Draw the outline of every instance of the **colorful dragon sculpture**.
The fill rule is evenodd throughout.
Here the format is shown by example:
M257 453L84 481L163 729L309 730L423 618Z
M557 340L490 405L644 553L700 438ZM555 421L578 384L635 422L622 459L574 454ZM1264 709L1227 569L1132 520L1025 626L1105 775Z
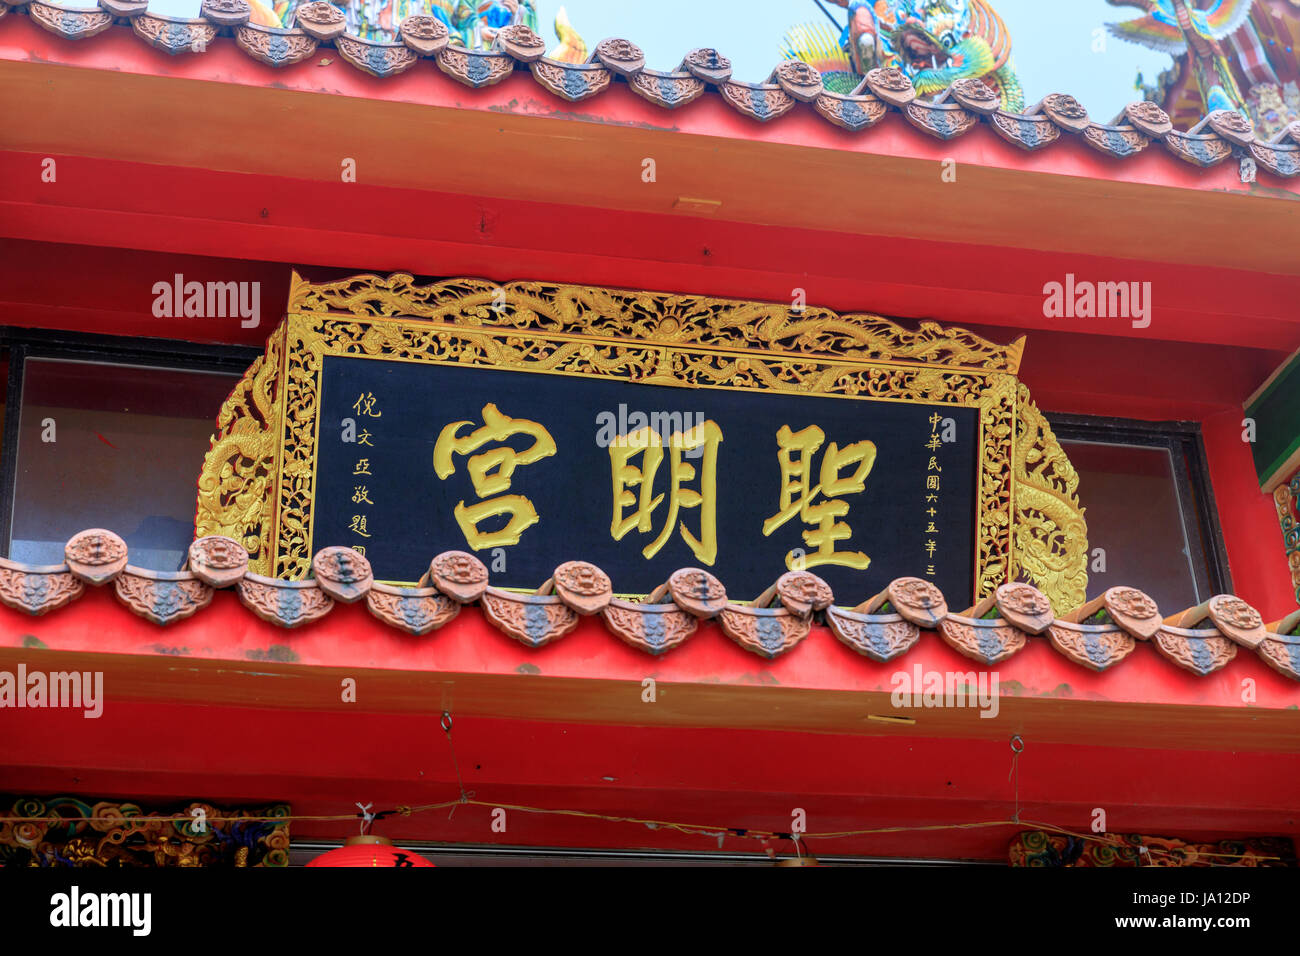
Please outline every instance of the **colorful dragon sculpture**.
M482 49L490 47L498 31L507 25L522 24L537 30L538 18L534 0L344 0L336 4L344 11L348 31L364 39L388 42L395 41L400 23L408 17L418 15L434 16L446 25L452 41L471 49ZM566 62L583 62L588 54L585 43L569 22L564 7L560 7L555 18L554 28L559 42L547 55ZM254 21L269 26L293 26L296 7L307 0L273 0L274 6L261 9L264 0L250 0L254 7Z
M940 92L958 79L973 78L982 80L999 94L1004 109L1018 111L1024 108L1024 94L1010 60L1011 42L1005 24L987 0L830 0L847 11L848 19L842 27L819 1L818 5L839 29L838 39L822 23L802 24L787 31L781 51L786 58L805 61L819 71L828 90L846 93L858 84L868 70L878 67L902 68L922 96Z
M1145 98L1161 104L1178 128L1187 128L1212 109L1234 109L1250 117L1261 139L1273 136L1293 122L1300 121L1300 0L1107 0L1114 6L1141 7L1145 16L1109 26L1116 36L1171 54L1174 63L1160 74L1152 87L1139 75L1136 85Z
M1110 31L1118 37L1179 57L1187 52L1206 112L1224 109L1241 111L1246 116L1245 100L1231 68L1223 42L1245 25L1251 11L1253 0L1215 0L1207 9L1199 9L1187 0L1108 0L1111 5L1139 7L1147 11L1143 17L1123 22L1108 24Z

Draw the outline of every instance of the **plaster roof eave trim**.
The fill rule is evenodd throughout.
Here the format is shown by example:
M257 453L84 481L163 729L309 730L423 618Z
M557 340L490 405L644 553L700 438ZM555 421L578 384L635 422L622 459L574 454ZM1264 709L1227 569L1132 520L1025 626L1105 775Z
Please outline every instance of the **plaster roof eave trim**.
M531 594L491 587L489 570L475 555L453 550L436 555L416 588L403 588L376 582L368 558L349 547L327 547L314 554L311 578L293 581L266 577L248 571L249 554L239 542L221 535L207 535L192 542L184 571L156 572L129 565L127 542L114 532L96 528L78 533L64 545L64 565L38 566L0 560L0 604L36 617L53 612L83 597L86 588L111 586L119 603L155 625L164 626L200 613L211 604L216 589L233 588L247 611L278 628L295 629L322 619L339 603L362 603L379 622L414 636L423 636L455 619L465 606L475 605L493 628L534 650L572 633L583 616L599 617L610 635L656 658L692 638L702 621L714 621L723 634L752 654L771 660L792 651L820 623L856 653L882 664L905 655L927 632L985 668L1020 653L1032 641L1046 641L1066 659L1097 673L1119 664L1145 642L1174 666L1202 678L1221 670L1245 647L1278 673L1300 682L1300 636L1289 633L1295 616L1269 624L1245 601L1227 594L1161 619L1155 602L1136 588L1120 586L1060 617L1042 592L1028 583L1008 582L963 614L950 611L945 597L930 580L906 577L893 580L886 589L852 607L835 606L831 587L808 571L786 571L754 602L734 602L716 577L701 568L680 568L639 603L617 599L610 576L584 561L565 561Z

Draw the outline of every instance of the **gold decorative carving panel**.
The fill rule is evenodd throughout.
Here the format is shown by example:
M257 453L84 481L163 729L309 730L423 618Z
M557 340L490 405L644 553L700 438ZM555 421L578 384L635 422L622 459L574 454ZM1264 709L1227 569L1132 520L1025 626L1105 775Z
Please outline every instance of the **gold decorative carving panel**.
M324 356L351 356L420 363L486 367L545 374L586 376L679 387L740 389L977 408L980 440L974 594L983 597L1008 580L1027 579L1047 593L1060 613L1085 600L1087 531L1077 499L1077 476L1017 376L1024 339L1003 347L962 329L924 322L914 331L877 316L727 299L531 282L496 283L462 278L423 286L401 273L386 277L367 275L318 284L293 276L287 317L269 338L265 355L253 364L223 407L199 483L196 534L225 534L246 543L254 572L298 580L310 573L320 378Z

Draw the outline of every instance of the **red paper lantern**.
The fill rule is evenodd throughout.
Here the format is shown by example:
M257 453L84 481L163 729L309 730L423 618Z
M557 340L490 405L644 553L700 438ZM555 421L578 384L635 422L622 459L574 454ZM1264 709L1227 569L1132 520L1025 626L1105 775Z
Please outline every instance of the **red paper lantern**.
M381 836L355 836L348 839L344 846L327 852L307 863L307 867L434 867L433 863L424 857L407 850L394 847L389 839Z

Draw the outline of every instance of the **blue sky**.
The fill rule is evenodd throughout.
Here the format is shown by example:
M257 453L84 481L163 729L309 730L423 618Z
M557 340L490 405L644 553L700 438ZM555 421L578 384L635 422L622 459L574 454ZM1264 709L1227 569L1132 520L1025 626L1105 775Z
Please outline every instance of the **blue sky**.
M646 51L649 67L671 70L690 48L713 45L731 58L736 79L760 82L779 61L781 39L786 29L799 23L830 23L812 0L563 0L570 21L591 47L605 37L618 36L633 40ZM1150 84L1171 61L1169 56L1106 35L1104 52L1093 52L1094 32L1105 23L1134 17L1141 11L1111 6L1103 0L992 0L1011 33L1013 59L1029 104L1054 91L1074 94L1098 121L1109 121L1127 103L1140 98L1133 84L1140 69ZM153 0L151 10L179 16L196 16L200 0ZM553 22L561 0L537 0L541 31L549 43L554 42ZM842 24L845 11L824 0Z

